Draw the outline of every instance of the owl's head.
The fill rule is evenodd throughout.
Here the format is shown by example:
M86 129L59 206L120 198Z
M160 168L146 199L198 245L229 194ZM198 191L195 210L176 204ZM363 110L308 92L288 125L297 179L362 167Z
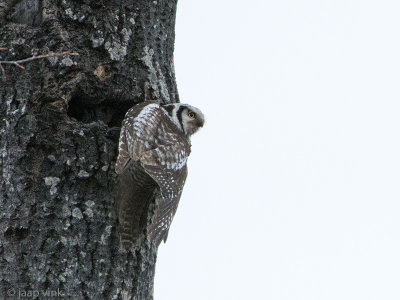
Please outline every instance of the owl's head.
M187 104L174 103L172 104L168 104L162 106L167 112L171 118L177 125L179 127L183 130L186 135L190 136L199 130L199 128L203 127L205 121L203 113L197 108Z
M185 134L189 135L189 136L193 134L199 130L204 124L204 116L202 112L198 108L185 104L180 104L177 113L178 120L179 120L184 130Z

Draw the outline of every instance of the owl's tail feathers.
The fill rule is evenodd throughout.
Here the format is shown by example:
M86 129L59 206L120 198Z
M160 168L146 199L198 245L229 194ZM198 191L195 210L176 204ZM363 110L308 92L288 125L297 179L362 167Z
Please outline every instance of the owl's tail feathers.
M129 250L134 248L138 244L140 235L143 229L140 227L139 220L140 216L138 216L132 207L127 207L124 203L118 212L119 226L120 243L123 250ZM121 200L127 204L128 199L123 198L128 196L123 194Z
M116 197L117 212L119 224L120 243L123 250L129 250L135 248L139 245L141 238L145 236L145 232L144 231L147 225L149 216L149 206L155 197L156 189L156 184L150 176L144 172L143 168L134 162L133 164L129 164L119 176L118 191Z

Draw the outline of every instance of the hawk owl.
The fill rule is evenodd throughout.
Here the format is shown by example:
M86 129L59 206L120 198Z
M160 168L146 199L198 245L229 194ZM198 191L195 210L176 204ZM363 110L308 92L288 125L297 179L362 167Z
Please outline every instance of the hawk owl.
M148 101L133 106L126 114L122 124L119 142L119 152L116 163L115 169L119 177L119 185L116 200L121 244L123 248L128 249L133 247L144 231L151 241L158 247L162 240L166 241L170 225L177 209L178 204L187 175L187 160L191 150L190 136L204 125L204 116L199 109L186 104L175 103L166 105ZM151 205L155 205L154 213L148 221L148 211Z

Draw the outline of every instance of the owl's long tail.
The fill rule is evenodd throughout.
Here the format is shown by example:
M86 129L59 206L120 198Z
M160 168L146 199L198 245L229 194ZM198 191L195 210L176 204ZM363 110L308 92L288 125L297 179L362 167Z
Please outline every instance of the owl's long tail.
M145 229L148 223L149 217L149 206L154 200L157 194L157 190L158 186L154 180L145 172L139 162L131 161L125 168L123 172L119 175L118 192L116 197L117 211L119 223L119 228L121 247L126 250L132 249L136 246L140 236L145 234Z

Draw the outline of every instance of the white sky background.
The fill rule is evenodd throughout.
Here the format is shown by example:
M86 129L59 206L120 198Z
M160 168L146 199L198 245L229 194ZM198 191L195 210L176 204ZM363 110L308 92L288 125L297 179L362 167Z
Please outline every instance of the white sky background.
M180 0L178 6L175 59L176 74L181 100L201 108L206 116L207 124L192 140L192 154L189 160L189 177L166 244L160 246L155 279L155 300L291 299L318 300L333 299L400 300L400 54L400 1L303 0L270 1L204 0Z

